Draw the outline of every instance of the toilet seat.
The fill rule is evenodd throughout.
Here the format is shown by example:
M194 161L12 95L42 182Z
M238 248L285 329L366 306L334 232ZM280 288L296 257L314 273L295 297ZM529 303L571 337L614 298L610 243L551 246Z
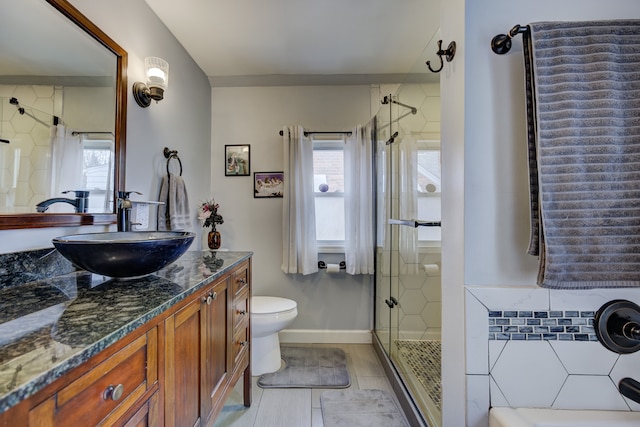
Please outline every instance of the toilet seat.
M266 296L253 296L251 300L251 307L250 311L252 315L262 316L266 315L283 314L295 311L297 308L297 304L295 301L285 298Z

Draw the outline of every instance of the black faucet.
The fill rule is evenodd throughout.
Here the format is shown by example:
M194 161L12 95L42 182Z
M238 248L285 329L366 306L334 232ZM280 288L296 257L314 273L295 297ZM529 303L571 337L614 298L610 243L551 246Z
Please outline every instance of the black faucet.
M142 193L135 191L117 191L117 231L121 232L124 231L131 231L132 222L131 221L131 215L132 203L129 197L131 193L135 193L141 195Z
M596 336L603 346L613 352L620 354L629 354L640 350L640 306L631 301L619 299L607 302L596 312L594 320L594 327ZM624 396L640 404L640 383L634 379L629 377L625 377L618 382L618 391Z
M61 198L52 198L41 202L36 205L36 211L40 213L46 212L49 207L50 206L55 203L67 203L73 206L76 213L86 213L88 208L90 191L86 190L70 190L61 192L64 194L71 192L75 193L75 199Z

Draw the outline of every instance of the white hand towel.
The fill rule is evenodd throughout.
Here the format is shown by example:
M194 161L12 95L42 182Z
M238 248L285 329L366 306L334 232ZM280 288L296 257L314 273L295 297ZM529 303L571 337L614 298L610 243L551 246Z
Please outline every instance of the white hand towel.
M160 190L159 201L165 203L158 206L158 230L184 230L191 227L188 196L186 186L184 180L179 176L171 173L163 177Z

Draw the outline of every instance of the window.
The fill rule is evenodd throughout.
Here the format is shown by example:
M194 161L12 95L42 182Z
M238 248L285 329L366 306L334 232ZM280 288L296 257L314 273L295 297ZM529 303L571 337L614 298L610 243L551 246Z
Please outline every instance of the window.
M417 217L421 220L430 221L441 221L441 167L440 148L439 141L418 141L418 172L418 181L417 185L418 191L418 213ZM418 237L422 244L428 245L431 242L439 242L441 239L441 227L419 227Z
M314 150L313 156L314 170L314 186L316 217L316 237L319 249L325 252L330 251L330 249L343 250L345 237L344 196L344 140L313 140Z
M339 251L344 250L345 230L344 201L344 140L313 140L314 150L313 156L314 170L314 185L316 220L316 238L319 249L324 252ZM440 146L439 141L418 141L417 190L417 200L418 206L417 219L428 221L441 221L441 169ZM437 245L441 239L441 227L418 227L418 238L422 246Z

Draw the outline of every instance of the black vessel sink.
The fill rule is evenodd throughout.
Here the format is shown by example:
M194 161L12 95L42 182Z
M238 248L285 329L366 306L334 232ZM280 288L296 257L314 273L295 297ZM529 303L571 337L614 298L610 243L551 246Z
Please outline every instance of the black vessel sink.
M52 241L57 250L66 258L80 268L93 273L115 278L126 278L142 276L155 272L176 260L185 253L193 241L195 234L190 232L155 231L151 232L112 232L69 235L55 238Z

